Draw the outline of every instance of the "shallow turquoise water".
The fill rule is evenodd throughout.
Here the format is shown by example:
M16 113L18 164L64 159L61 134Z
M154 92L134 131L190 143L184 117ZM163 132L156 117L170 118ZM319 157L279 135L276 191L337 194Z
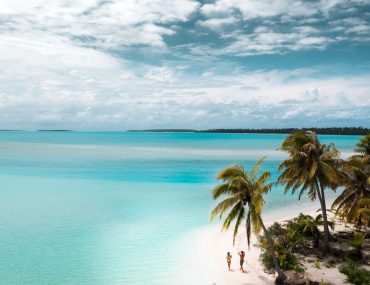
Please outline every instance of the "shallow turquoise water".
M274 179L277 175L276 168L284 155L275 151L283 139L284 135L160 133L14 132L0 132L0 261L0 284L165 284L165 280L176 279L176 272L171 271L178 257L171 255L171 246L183 235L197 228L209 224L209 212L214 204L210 197L210 189L216 184L215 175L218 170L232 163L240 163L247 167L252 166L256 158L267 155L264 168L272 172ZM274 189L267 199L266 213L297 203L295 196L283 194L282 189ZM355 136L321 136L323 142L333 142L345 154L350 153L359 137Z

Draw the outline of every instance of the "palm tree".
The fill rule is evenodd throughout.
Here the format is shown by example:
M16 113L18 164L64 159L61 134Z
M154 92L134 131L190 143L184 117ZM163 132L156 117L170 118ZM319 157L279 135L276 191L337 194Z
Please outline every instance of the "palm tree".
M359 225L370 221L368 217L370 210L370 166L367 161L356 155L352 157L348 161L344 162L342 167L344 172L346 175L343 183L345 188L341 194L336 198L331 207L346 217L347 221L356 223Z
M277 182L285 185L285 192L291 190L294 194L299 188L299 200L304 192L308 192L308 196L312 201L318 198L321 208L323 218L324 234L324 244L326 249L329 249L329 228L326 210L325 189L328 188L335 190L340 184L342 176L338 171L340 165L339 152L333 145L321 144L315 133L308 131L300 131L291 134L284 140L280 149L288 153L290 157L283 161L279 166L279 170L282 171Z
M314 248L317 248L319 245L319 239L320 235L319 226L322 226L324 223L322 216L322 214L317 215L315 219L313 216L301 214L298 216L297 223L302 227L302 231L304 234L308 234L312 236L312 243ZM334 223L332 221L328 221L328 224L331 229L335 228L334 227Z
M239 165L233 165L226 168L218 174L217 179L223 180L223 183L216 186L212 191L212 195L215 200L222 196L227 196L224 200L218 203L211 213L211 221L217 216L221 218L226 213L226 217L223 223L222 230L228 230L231 223L235 221L233 236L233 245L235 242L235 238L238 232L239 226L245 221L248 247L250 247L250 237L252 229L254 234L258 235L262 228L267 239L274 264L275 269L278 274L278 278L282 280L287 279L279 266L274 249L274 243L269 234L265 226L261 217L262 210L265 202L262 196L270 191L272 184L268 182L271 175L269 172L264 172L259 176L257 176L264 158L258 160L252 170L249 172Z
M354 151L360 155L366 156L370 156L370 134L368 134L362 138L356 145L357 147Z
M346 161L344 162L342 167L345 174L345 178L343 182L344 190L333 203L332 208L336 208L336 212L344 215L349 222L355 222L359 225L369 223L370 207L369 199L370 201L370 134L366 135L356 144L357 148L354 150L356 154L352 156Z

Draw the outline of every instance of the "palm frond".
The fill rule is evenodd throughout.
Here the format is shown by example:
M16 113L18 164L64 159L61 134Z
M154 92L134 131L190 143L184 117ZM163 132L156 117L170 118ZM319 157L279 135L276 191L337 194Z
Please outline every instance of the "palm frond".
M211 215L211 222L218 214L221 219L223 215L223 214L237 203L241 201L240 200L238 196L233 196L231 197L226 199L217 204L217 205L212 211L210 217Z
M238 191L238 189L234 187L230 187L230 185L226 183L225 183L217 185L212 191L211 191L213 199L217 199L218 198L222 195L232 194L236 194Z
M235 241L238 231L239 227L241 223L245 217L245 212L244 207L240 207L242 208L239 211L239 213L236 220L234 228L233 239L233 245L235 245Z
M242 177L246 176L246 174L242 166L238 165L232 165L224 169L219 172L216 178L220 180L222 179L224 181L228 181L236 177Z
M265 158L266 157L263 157L258 160L257 161L254 166L252 170L250 171L249 176L252 180L254 179L259 171L262 164Z
M227 230L229 229L230 225L238 216L240 212L240 211L244 211L243 204L240 200L237 204L235 204L226 217L222 226L222 231Z

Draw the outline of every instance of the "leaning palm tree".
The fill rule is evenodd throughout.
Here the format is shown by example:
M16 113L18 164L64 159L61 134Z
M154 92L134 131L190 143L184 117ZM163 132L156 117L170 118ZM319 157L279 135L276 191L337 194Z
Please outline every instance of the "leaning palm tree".
M338 170L340 165L339 152L333 145L321 144L315 133L307 131L300 131L291 134L284 140L280 149L288 153L290 156L279 165L279 170L282 171L278 179L278 183L283 184L287 193L291 189L293 194L299 189L299 200L303 193L307 192L308 196L312 201L318 198L323 216L324 236L324 247L329 250L329 229L326 208L325 194L324 189L329 188L335 190L340 184L342 177Z
M239 226L245 221L248 246L250 248L250 241L251 231L258 235L262 228L268 242L275 269L278 274L278 278L282 280L287 279L279 266L274 249L274 243L265 226L261 217L262 210L265 202L262 196L270 191L272 184L268 182L271 175L269 172L263 172L259 177L258 175L263 159L258 160L252 170L249 172L239 165L233 165L226 168L218 174L217 179L223 180L223 183L216 186L212 191L212 195L215 200L222 196L227 196L224 200L218 203L211 213L211 220L218 216L221 218L226 215L223 223L222 230L228 230L232 222L235 222L233 237L233 245L235 242L235 238L238 232Z
M343 183L345 188L332 204L332 208L337 210L335 211L341 214L350 222L354 222L360 225L368 223L369 219L368 217L370 209L370 203L368 202L370 199L370 166L366 160L358 156L354 156L343 164L342 168L346 176Z

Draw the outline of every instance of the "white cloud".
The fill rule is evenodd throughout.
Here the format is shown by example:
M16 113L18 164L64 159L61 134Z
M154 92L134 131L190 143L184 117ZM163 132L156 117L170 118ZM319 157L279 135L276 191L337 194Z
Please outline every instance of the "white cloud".
M229 54L239 56L246 56L262 54L287 53L287 51L307 49L323 49L333 40L323 36L317 36L315 30L305 28L298 31L286 32L284 33L275 31L270 28L262 26L258 26L252 33L246 34L241 31L239 31L223 36L234 40L232 43L223 48L208 51L216 55Z
M309 26L299 26L295 27L296 28L294 29L298 32L306 34L313 34L320 33L320 30L316 28Z
M200 20L196 23L199 25L206 28L217 31L226 26L231 25L237 22L238 21L235 17L229 16L231 17L217 18L213 18L205 20Z
M325 79L315 79L316 70L280 70L249 72L243 72L238 69L229 74L221 75L217 68L212 68L199 77L186 75L179 69L167 66L155 67L143 66L135 70L127 71L127 62L119 62L103 53L94 51L86 55L87 50L79 47L63 46L52 46L46 54L43 47L37 50L37 45L23 44L23 55L31 53L29 49L34 49L29 60L22 62L15 57L10 60L24 68L12 68L9 61L6 75L2 73L0 77L0 128L32 128L115 129L162 127L183 127L210 128L215 127L272 126L273 122L278 125L288 121L297 124L318 124L317 118L335 118L368 121L370 101L368 97L370 74L356 77L329 77ZM18 84L11 90L9 81L12 77ZM16 50L16 43L12 43L7 48ZM0 46L0 54L6 51L4 46ZM49 61L50 67L54 65L59 68L46 68ZM4 57L0 57L0 63L3 67ZM46 66L40 69L37 62ZM62 58L69 58L65 63Z
M322 44L327 44L329 41L329 39L324 37L306 37L308 38L303 38L298 40L297 43L297 45L302 46L313 46L318 45L321 47L324 45Z
M165 37L179 33L185 28L178 23L189 20L198 10L200 3L188 0L92 1L44 0L34 1L2 0L0 4L0 68L0 128L32 128L113 129L163 127L189 127L202 128L219 127L268 126L289 122L315 124L322 118L351 119L369 123L369 86L370 74L343 77L334 75L324 78L315 75L321 71L300 69L247 72L239 64L226 62L219 69L217 57L225 55L238 56L279 53L305 49L321 49L336 41L353 38L353 34L366 39L367 23L357 17L348 17L341 22L333 21L327 25L330 33L337 27L344 28L332 38L320 29L311 26L319 16L306 1L255 1L221 0L202 6L202 20L198 19L190 38L184 45L190 48L194 54L173 54L175 49L165 42ZM217 32L218 40L225 41L219 46L213 42L209 45L194 41L200 33L213 34L204 27ZM129 49L136 51L144 45L146 49L140 54L152 64L126 58L119 52ZM297 16L299 25L293 22L283 30L272 18L285 16L284 22ZM322 1L321 14L343 1ZM257 24L248 26L249 22L259 17L264 19ZM224 32L239 24L238 28L229 33ZM165 59L158 59L158 48Z
M175 31L164 27L163 24L187 20L190 15L198 8L199 4L191 0L143 0L139 1L123 0L116 0L105 2L95 0L91 1L81 0L77 1L61 0L43 0L39 1L7 0L0 3L0 19L4 24L1 30L7 30L8 33L15 33L27 35L34 34L36 37L39 33L63 36L72 41L89 46L110 47L137 45L146 45L160 47L164 47L163 35L172 35Z
M205 4L201 7L201 11L206 18L205 23L216 23L222 19L234 19L235 26L239 25L239 30L231 33L220 24L212 30L219 32L223 39L234 40L226 47L212 51L208 46L208 54L228 54L242 56L265 54L284 53L304 49L316 49L323 50L330 44L343 41L367 42L370 38L370 27L365 14L361 9L368 1L344 0L297 1L289 0L275 1L271 0L217 0L212 3ZM245 27L254 26L259 25L252 31ZM351 11L352 6L361 7ZM354 11L358 11L356 15Z
M150 80L161 82L172 82L174 81L174 77L172 72L169 68L165 67L155 67L153 68L152 68L146 73L145 78L149 79Z
M344 1L323 1L308 1L286 0L279 1L269 0L262 1L258 0L218 0L213 3L203 5L201 9L204 15L208 16L219 15L232 14L235 10L240 12L245 19L251 19L259 17L272 17L282 15L295 16L293 17L302 16L311 16L323 11L328 11L341 2L346 2Z

